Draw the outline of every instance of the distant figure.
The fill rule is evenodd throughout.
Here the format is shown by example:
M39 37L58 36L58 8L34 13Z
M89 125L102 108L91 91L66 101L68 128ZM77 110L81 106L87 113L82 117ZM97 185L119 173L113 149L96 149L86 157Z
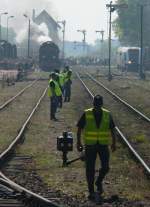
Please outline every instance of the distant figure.
M48 77L50 78L49 83L48 95L50 98L50 119L56 121L57 121L57 120L55 115L57 110L58 104L58 98L59 100L58 96L59 98L62 94L62 92L59 85L57 81L57 75L54 73L53 73Z
M72 72L69 68L69 66L66 66L65 82L64 87L64 102L70 102L71 94L71 88L72 82L71 78L72 76Z
M17 77L17 81L21 81L23 78L23 69L22 69L20 64L19 63L18 67L17 71L18 69Z
M99 95L94 96L93 104L93 108L87 109L84 112L77 125L78 129L77 134L77 151L81 151L83 148L81 140L81 134L83 131L85 148L86 168L86 175L89 193L89 194L88 198L93 201L96 201L98 204L101 200L101 195L103 192L103 187L102 182L109 170L109 156L110 158L109 149L109 145L111 145L112 152L116 150L116 142L114 130L115 130L115 125L109 111L103 108L102 109L103 103L103 99L104 98ZM97 155L98 153L100 160L101 164L101 168L99 170L99 175L96 180L95 184L97 188L97 192L95 193L94 185L95 175L95 167Z
M64 77L63 73L60 73L60 71L56 69L55 72L57 76L57 79L56 79L61 89L62 93L63 94L59 97L58 98L58 105L61 109L62 108L63 102L63 97L64 83Z

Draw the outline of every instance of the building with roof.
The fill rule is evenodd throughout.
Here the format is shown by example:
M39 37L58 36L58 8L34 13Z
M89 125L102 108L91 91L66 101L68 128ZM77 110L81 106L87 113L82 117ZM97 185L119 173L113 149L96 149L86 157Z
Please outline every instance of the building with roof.
M56 42L54 43L59 44L60 42L59 36L58 33L59 29L61 28L55 19L49 14L48 13L46 10L44 10L37 16L36 17L35 10L33 10L33 13L32 18L33 22L37 24L38 25L43 24L41 23L45 23L47 26L49 31L49 35L53 42Z

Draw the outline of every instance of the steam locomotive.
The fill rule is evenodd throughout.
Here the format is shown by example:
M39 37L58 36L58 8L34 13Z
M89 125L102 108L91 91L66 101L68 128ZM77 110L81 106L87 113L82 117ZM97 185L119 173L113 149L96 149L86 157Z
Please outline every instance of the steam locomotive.
M39 52L39 65L42 70L47 71L52 71L52 70L60 68L61 62L59 58L59 54L60 52L58 47L55 43L51 41L46 41L48 42L44 42L40 47Z
M7 59L13 59L17 58L17 49L16 45L13 45L8 42L4 40L1 40L0 43L0 60Z

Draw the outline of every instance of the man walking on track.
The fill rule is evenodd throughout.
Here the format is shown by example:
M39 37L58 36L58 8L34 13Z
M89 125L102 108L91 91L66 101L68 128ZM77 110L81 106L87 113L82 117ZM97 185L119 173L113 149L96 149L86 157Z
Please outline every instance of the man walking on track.
M77 136L77 150L80 151L83 149L81 138L81 134L83 133L85 148L86 170L86 175L89 193L88 199L93 201L100 202L101 200L101 195L103 192L103 187L102 183L104 178L108 172L109 170L109 145L111 146L111 150L114 151L116 150L115 127L112 117L109 111L103 108L103 97L99 95L94 96L93 104L93 108L85 110L85 111L78 122L77 127L78 127ZM95 184L97 188L97 189L96 193L94 188L95 174L95 166L97 154L99 155L101 163L101 167L99 170L99 175L96 180Z

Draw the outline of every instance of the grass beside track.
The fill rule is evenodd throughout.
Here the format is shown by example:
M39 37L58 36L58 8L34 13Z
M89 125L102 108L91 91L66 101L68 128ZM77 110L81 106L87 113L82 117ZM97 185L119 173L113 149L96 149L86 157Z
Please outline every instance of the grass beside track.
M138 78L136 78L137 74L136 72L134 75L133 77L133 73L131 77L129 73L128 77L131 79L127 79L126 80L126 76L115 76L111 82L108 81L106 76L104 77L102 77L102 75L106 75L108 70L100 69L95 70L93 66L93 68L92 70L87 68L83 71L87 71L89 72L98 80L111 90L119 95L119 96L144 113L148 116L150 116L150 106L149 108L150 100L150 81L148 80L145 81ZM120 73L119 71L115 71L115 73ZM113 69L112 72L113 74Z
M1 88L0 86L0 105L1 105L9 99L15 95L19 92L29 84L33 83L31 82L33 81L27 81L29 82L24 81L22 82L16 82L15 85L9 86L8 88L8 86L4 88Z
M31 112L32 108L35 106L36 102L42 93L47 84L48 83L44 82L46 83L38 81L37 83L30 88L23 94L19 97L11 104L5 110L1 111L0 116L0 151L4 150L16 136L18 131L27 118L27 117Z
M33 164L25 167L29 170L37 169L35 170L42 178L45 183L52 189L58 190L62 194L64 194L73 198L67 206L75 206L74 204L75 200L79 201L77 206L91 206L87 201L87 187L85 178L85 174L84 163L79 161L66 168L61 167L62 162L61 157L61 153L56 151L56 140L57 136L61 135L63 131L67 130L69 131L73 131L75 137L76 126L75 128L76 122L84 109L91 106L91 102L90 102L86 93L78 80L73 84L72 99L71 103L65 103L63 108L57 115L60 120L59 122L53 122L49 120L49 100L46 96L39 110L33 118L31 126L28 127L29 131L25 135L26 139L25 143L19 148L17 152L21 154L26 155L33 156ZM121 197L126 200L133 201L137 200L145 202L149 202L150 198L149 191L150 186L147 181L144 177L141 168L136 165L131 159L128 154L128 150L119 143L117 145L117 151L112 155L110 164L111 170L104 182L105 196L109 197L112 195L117 194ZM75 149L75 152L69 153L68 157L71 159L79 155L78 154Z

